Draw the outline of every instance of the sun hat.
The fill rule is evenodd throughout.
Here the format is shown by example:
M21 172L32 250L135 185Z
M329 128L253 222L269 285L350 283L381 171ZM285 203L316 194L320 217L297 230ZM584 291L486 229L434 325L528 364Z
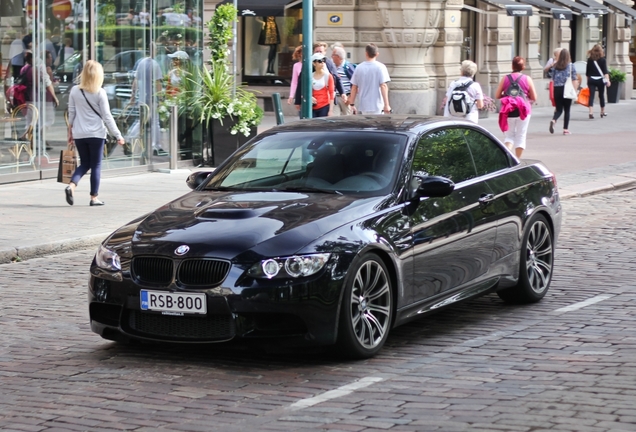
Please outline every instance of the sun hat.
M176 58L182 60L189 60L189 56L185 51L179 50L171 54L166 55L171 58Z
M320 53L314 53L311 57L311 62L313 62L317 60L322 60L324 61L326 57L325 56L324 54Z

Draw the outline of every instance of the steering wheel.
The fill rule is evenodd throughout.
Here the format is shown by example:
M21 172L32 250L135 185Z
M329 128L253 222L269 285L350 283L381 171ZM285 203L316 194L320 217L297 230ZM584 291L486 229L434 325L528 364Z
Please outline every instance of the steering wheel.
M387 178L381 174L374 172L368 171L370 172L364 172L359 175L363 176L367 176L370 177L381 185L385 185L387 181Z

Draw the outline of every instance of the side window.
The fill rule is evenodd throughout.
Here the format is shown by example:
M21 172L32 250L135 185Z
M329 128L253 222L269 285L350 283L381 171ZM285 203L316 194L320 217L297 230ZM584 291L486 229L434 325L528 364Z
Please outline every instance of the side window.
M472 153L478 176L481 176L507 168L510 166L509 158L499 146L488 137L480 132L473 130L466 130L465 138Z
M412 172L421 172L429 175L446 177L457 183L476 177L476 173L471 155L464 137L465 130L458 128L453 128L435 131L427 134L420 138L414 155Z

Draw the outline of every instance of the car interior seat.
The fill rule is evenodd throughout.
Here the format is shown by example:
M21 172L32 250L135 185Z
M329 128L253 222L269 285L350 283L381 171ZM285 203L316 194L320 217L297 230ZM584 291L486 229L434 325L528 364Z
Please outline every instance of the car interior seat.
M308 178L314 179L318 178L326 181L332 184L337 182L344 177L344 167L345 169L344 157L334 145L327 144L320 147L317 152L313 162L313 166L308 175Z

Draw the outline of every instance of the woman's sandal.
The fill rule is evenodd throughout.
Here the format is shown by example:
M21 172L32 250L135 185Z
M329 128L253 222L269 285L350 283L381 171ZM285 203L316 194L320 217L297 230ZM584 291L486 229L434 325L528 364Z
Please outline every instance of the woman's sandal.
M594 115L593 114L589 114L589 119L594 119ZM603 117L603 115L601 112L601 117Z
M606 117L607 117L607 114L603 112L601 112L600 115L601 118Z

